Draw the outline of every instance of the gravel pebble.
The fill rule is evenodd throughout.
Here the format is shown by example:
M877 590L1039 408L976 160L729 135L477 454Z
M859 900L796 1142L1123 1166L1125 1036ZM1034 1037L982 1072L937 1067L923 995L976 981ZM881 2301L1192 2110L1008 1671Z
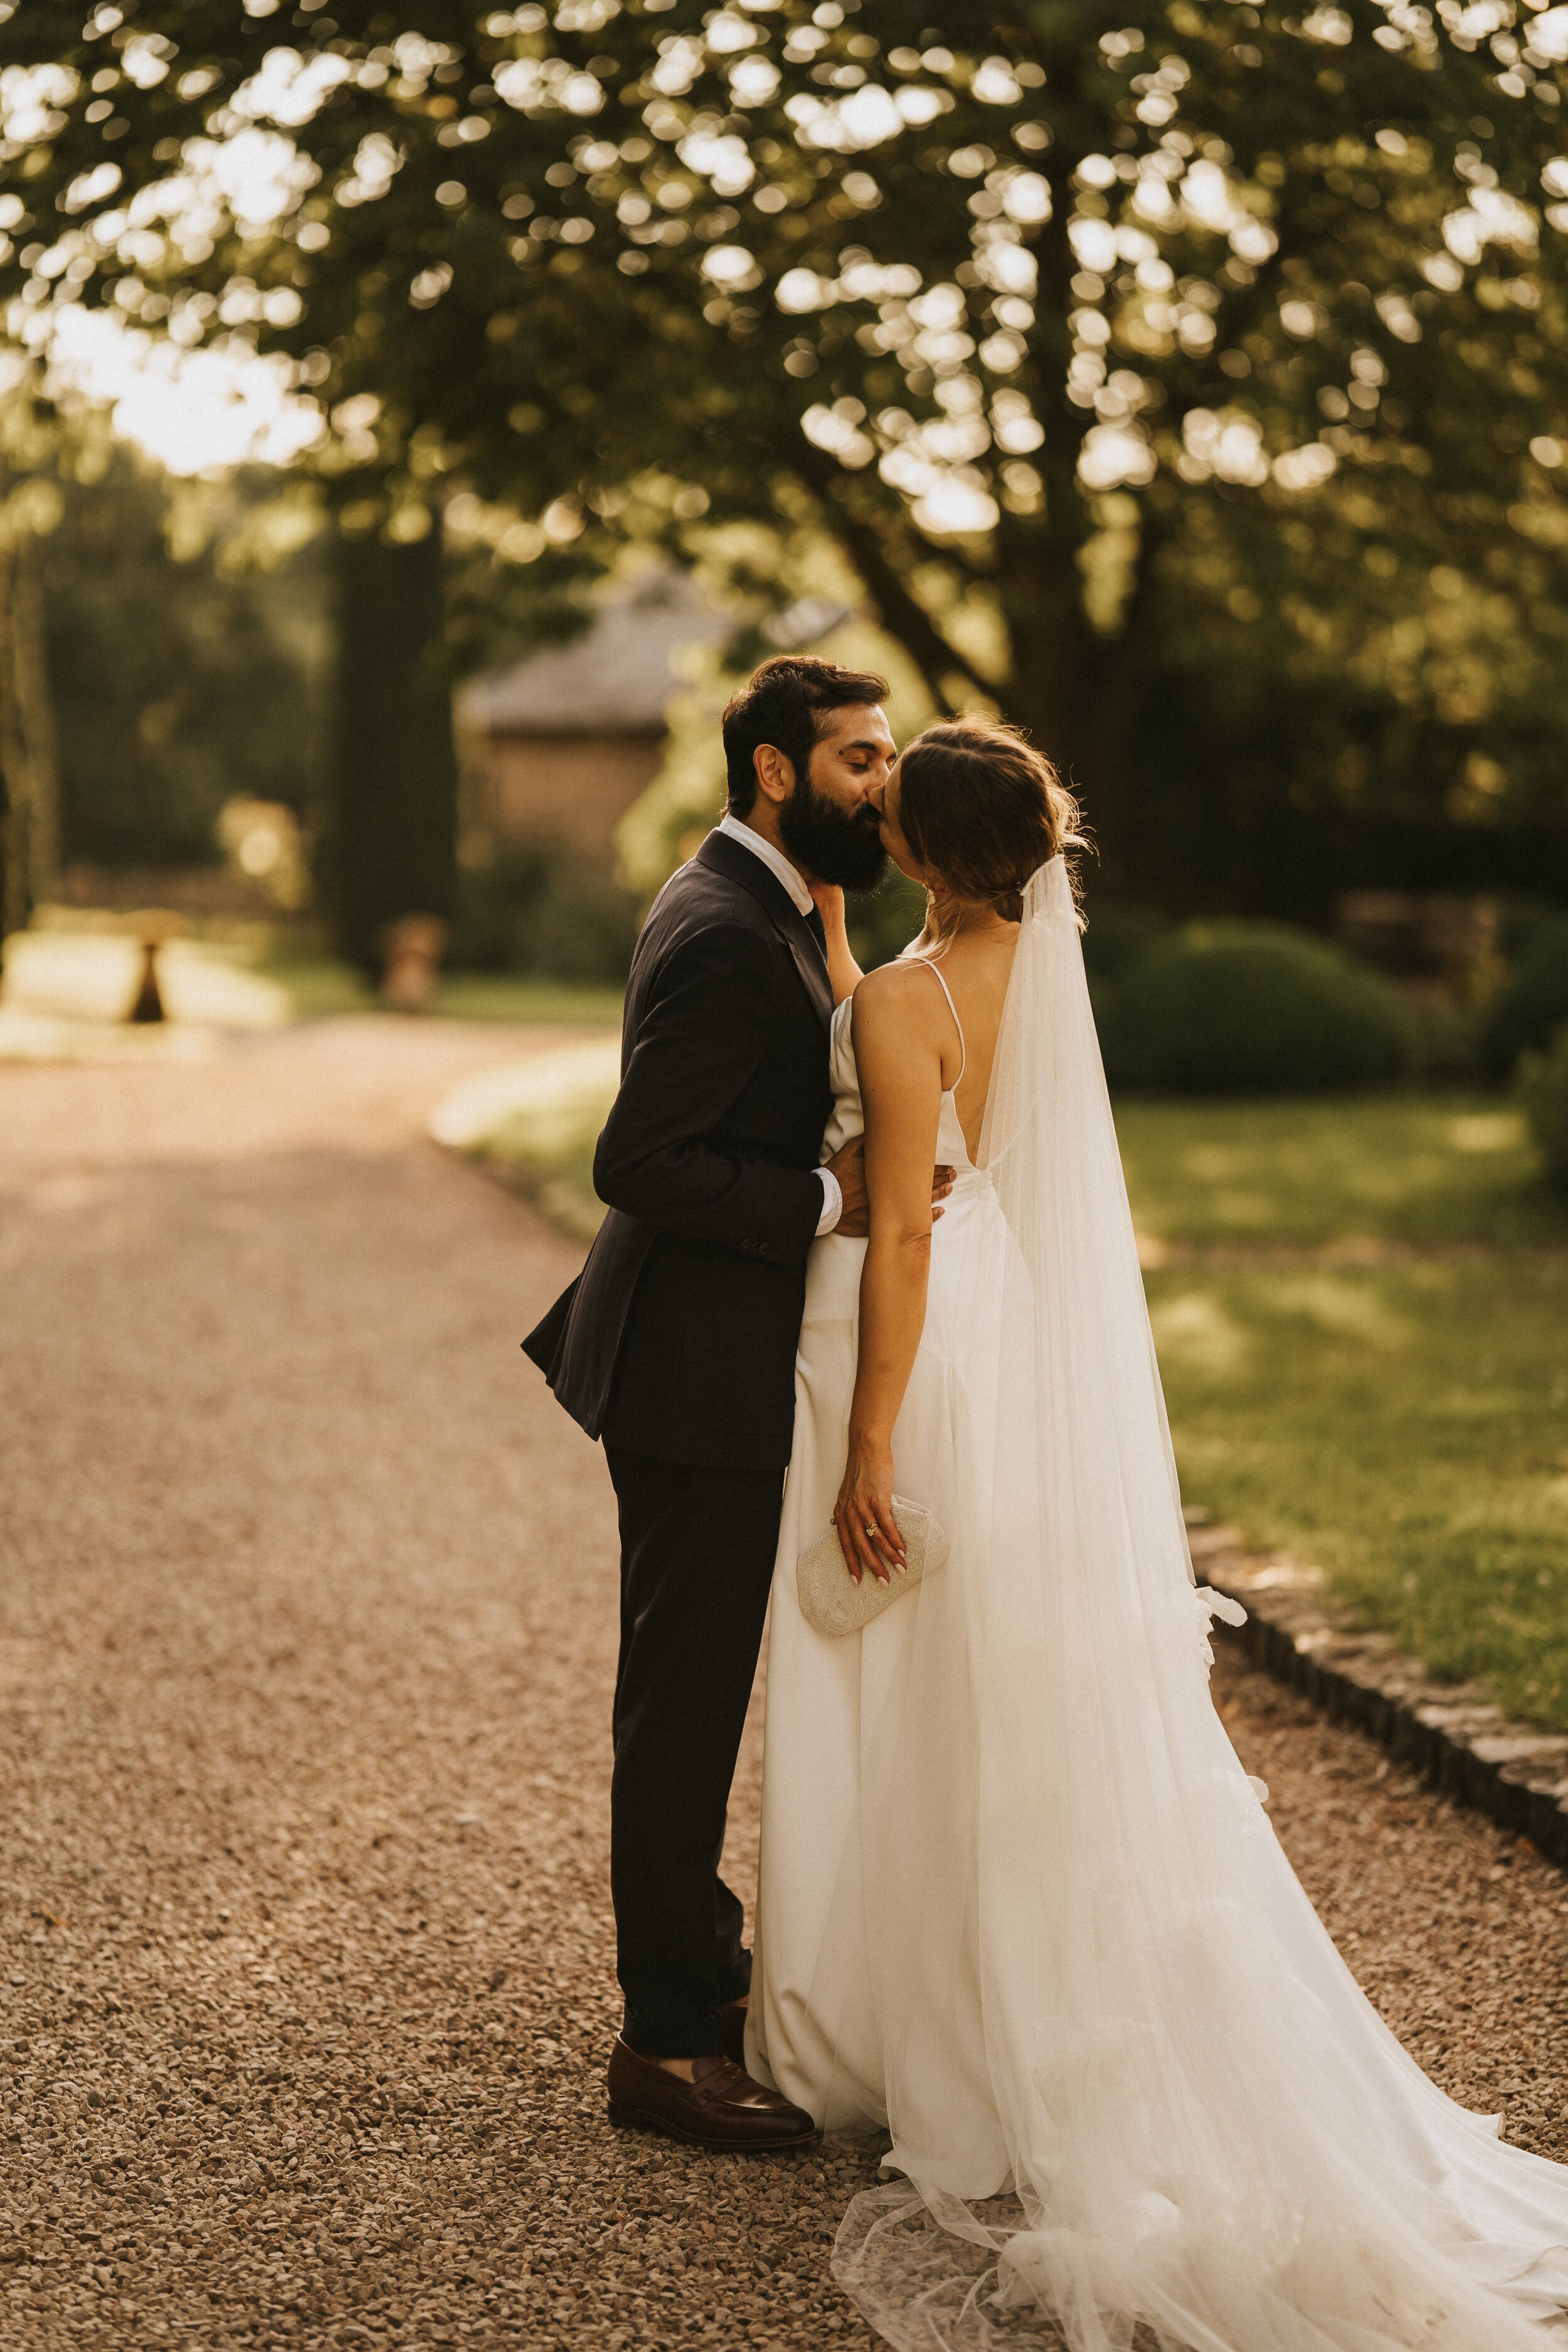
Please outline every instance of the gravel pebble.
M807 2158L718 2159L608 2128L599 2081L616 2013L605 1879L606 1718L615 1642L614 1511L601 1459L551 1403L516 1344L577 1260L522 1204L423 1140L424 1117L452 1079L542 1042L519 1032L365 1019L240 1044L204 1066L0 1068L0 1257L8 1325L0 1382L6 1497L0 1622L0 2346L388 2347L871 2346L830 2281L826 2257L844 2204L875 2175L875 2150L837 2146ZM1247 1765L1271 1781L1280 1832L1358 1973L1425 2065L1526 2144L1563 2154L1565 1882L1529 1850L1420 1791L1375 1750L1227 1658L1218 1685ZM733 1867L743 1886L754 1873L757 1717L737 1788Z

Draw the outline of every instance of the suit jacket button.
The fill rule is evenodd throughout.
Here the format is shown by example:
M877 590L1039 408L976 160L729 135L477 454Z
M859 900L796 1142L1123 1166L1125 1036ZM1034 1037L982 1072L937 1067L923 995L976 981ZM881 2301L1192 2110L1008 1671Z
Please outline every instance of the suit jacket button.
M762 1258L770 1259L773 1255L771 1245L765 1243L758 1244L758 1254Z

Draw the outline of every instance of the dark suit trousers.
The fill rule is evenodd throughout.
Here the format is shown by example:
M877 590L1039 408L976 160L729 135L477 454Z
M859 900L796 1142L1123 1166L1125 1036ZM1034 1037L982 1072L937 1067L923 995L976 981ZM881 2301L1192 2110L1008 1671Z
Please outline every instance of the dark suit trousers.
M692 2056L722 2051L719 2009L748 1990L751 1960L742 1942L742 1906L719 1876L728 1799L760 1648L781 1513L783 1475L671 1463L605 1444L618 1504L621 1541L621 1641L614 1713L611 1869L626 2042L647 2057Z

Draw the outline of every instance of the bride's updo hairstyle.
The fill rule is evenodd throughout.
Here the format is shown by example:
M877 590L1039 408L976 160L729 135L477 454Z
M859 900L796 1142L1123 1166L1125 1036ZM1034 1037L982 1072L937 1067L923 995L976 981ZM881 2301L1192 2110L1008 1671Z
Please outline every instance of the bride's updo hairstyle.
M906 748L899 763L898 824L921 865L939 876L947 891L961 900L989 905L1006 921L1021 920L1024 891L1034 873L1061 850L1083 846L1078 805L1051 764L1016 729L983 716L967 716L929 727Z

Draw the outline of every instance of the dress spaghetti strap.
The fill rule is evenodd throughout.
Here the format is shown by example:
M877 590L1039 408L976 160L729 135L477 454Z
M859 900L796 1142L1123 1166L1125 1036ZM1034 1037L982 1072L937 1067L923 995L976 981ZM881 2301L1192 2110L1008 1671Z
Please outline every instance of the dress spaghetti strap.
M955 1095L957 1088L962 1083L967 1062L967 1050L965 1035L949 987L937 964L927 957L916 955L908 959L929 970L941 986L960 1038L961 1053L961 1066L952 1086L948 1092Z

